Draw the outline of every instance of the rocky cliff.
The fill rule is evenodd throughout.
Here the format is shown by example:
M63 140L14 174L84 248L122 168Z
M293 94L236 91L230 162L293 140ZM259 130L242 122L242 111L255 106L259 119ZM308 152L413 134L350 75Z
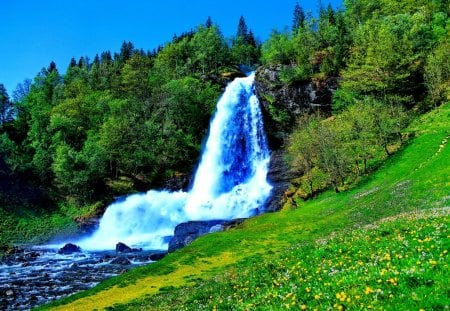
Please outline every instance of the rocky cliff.
M282 82L281 75L284 67L280 65L277 66L263 67L257 68L255 79L255 86L256 92L262 106L265 124L269 140L270 146L272 150L281 148L285 143L298 117L304 113L319 110L329 114L331 107L331 99L334 92L338 86L338 77L316 78L306 81L300 81L287 84Z
M330 77L321 79L315 78L308 81L300 81L288 84L282 82L281 75L284 66L280 66L261 67L257 69L255 79L255 90L261 104L267 136L269 141L269 146L272 152L268 178L273 187L272 196L266 206L265 211L276 211L282 207L284 194L288 190L290 181L299 176L301 172L291 171L285 158L285 147L288 143L289 136L296 123L296 119L303 114L314 111L319 110L326 114L330 113L332 96L338 85L338 77Z

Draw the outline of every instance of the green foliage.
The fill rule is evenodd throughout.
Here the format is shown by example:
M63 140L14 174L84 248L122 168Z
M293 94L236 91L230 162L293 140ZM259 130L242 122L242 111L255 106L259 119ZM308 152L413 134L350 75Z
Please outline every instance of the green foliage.
M241 16L238 23L237 32L235 37L232 41L232 44L230 52L230 56L234 63L251 67L259 63L260 53L260 44L257 43L252 31L248 29L247 25L243 16Z
M438 105L443 102L450 100L450 62L448 61L450 58L450 38L447 37L438 44L436 48L427 57L425 69L425 81L427 86L430 102L434 105Z
M384 158L380 151L384 151L387 155L391 155L391 150L403 142L401 132L409 122L408 114L399 106L383 104L367 97L365 100L348 106L334 117L322 121L318 116L305 116L299 120L298 126L292 135L289 148L289 157L294 168L303 173L308 185L308 195L314 195L316 191L320 191L325 186L321 181L321 176L328 176L328 184L332 185L335 191L339 193L339 187L363 174L367 174L369 161L376 161ZM319 182L314 180L319 177Z
M12 104L9 98L9 96L3 84L0 84L0 126L2 126L6 123L11 121L14 114L14 109Z
M261 59L264 65L276 64L280 64L287 65L291 63L294 58L295 53L293 43L290 36L289 32L283 32L273 31L270 37L267 41L263 43L262 48L262 54Z
M194 163L198 157L200 146L222 86L217 78L222 69L232 65L230 50L218 27L211 23L208 27L200 25L195 31L175 37L173 41L152 54L135 49L131 42L123 42L119 53L104 52L91 63L88 57L81 57L78 62L72 59L64 76L60 75L53 62L39 73L28 91L24 90L19 102L15 103L19 109L17 118L4 127L1 133L2 156L13 172L27 175L38 184L63 196L70 195L80 203L91 202L108 195L110 191L116 195L119 188L132 191L158 183L164 178L178 172L190 173ZM131 187L113 187L123 177L133 182ZM246 47L252 39L252 32L246 32Z

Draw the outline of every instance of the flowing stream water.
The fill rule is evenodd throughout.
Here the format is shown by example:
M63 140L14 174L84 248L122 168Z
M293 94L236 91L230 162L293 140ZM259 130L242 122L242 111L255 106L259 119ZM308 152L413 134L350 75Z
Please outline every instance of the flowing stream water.
M96 285L103 279L119 274L129 267L149 263L151 250L167 250L167 245L177 224L192 220L225 220L250 217L264 211L264 204L270 195L272 186L266 181L270 156L264 131L261 112L258 100L254 93L254 73L245 78L238 78L229 84L217 105L216 112L211 122L208 137L190 190L186 192L181 191L175 192L151 190L145 193L130 195L110 205L100 221L99 227L93 235L74 241L84 252L73 255L59 255L56 250L64 244L26 250L4 262L0 262L0 310L24 310ZM128 264L118 264L113 261L118 255L113 251L118 241L145 251L120 256L127 257Z

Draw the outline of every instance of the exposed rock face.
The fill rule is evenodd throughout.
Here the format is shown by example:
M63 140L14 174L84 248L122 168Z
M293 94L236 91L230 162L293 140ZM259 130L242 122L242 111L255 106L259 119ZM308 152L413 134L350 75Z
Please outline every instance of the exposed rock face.
M338 86L338 77L332 77L321 80L317 79L289 84L284 84L281 80L281 74L284 68L282 65L267 67L261 67L257 69L255 79L255 89L260 102L264 119L264 123L269 142L269 146L272 152L268 176L268 179L273 187L272 194L264 209L267 211L276 211L282 207L284 194L288 189L290 180L300 176L302 172L297 172L290 170L289 166L285 159L285 148L288 143L288 138L295 125L296 119L303 114L316 110L320 110L326 114L330 112L332 95Z
M119 253L129 253L142 251L142 248L138 249L129 247L129 246L121 242L120 242L116 244L116 252Z
M63 247L59 249L58 253L60 254L69 255L67 254L77 253L81 252L81 248L80 247L76 245L71 243L67 243L67 244L63 246Z
M223 220L199 221L191 221L179 224L175 228L174 234L173 238L169 242L168 252L172 252L178 249L188 245L194 241L197 238L208 233L226 230L236 226L244 221L244 219L237 219L229 221Z
M162 252L160 253L154 253L149 256L149 259L153 261L158 261L164 258L167 254L167 252Z
M283 145L298 117L306 112L319 109L326 112L330 111L332 95L338 86L338 78L334 77L327 78L322 80L318 79L293 83L289 85L282 83L280 76L284 67L280 65L268 67L261 67L256 70L255 83L256 92L262 106L265 124L271 149L278 149Z
M285 158L285 150L280 149L272 151L269 167L269 170L267 178L271 185L273 186L270 198L266 204L264 211L269 212L273 212L278 210L282 207L284 195L289 187L291 180L296 178L300 176L302 172L291 170Z

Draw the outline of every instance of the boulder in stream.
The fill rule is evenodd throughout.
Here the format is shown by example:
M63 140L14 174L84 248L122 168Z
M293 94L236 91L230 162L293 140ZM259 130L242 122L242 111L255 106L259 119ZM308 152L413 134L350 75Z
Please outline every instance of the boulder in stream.
M110 262L110 264L119 265L130 265L131 263L131 261L125 257L118 257L114 259Z
M79 253L81 252L81 248L80 247L76 245L71 243L67 243L67 244L63 246L63 247L58 250L58 254L69 255L67 254Z
M116 244L116 252L119 253L129 253L142 251L142 248L136 249L138 248L132 248L125 244L121 242L120 242Z

